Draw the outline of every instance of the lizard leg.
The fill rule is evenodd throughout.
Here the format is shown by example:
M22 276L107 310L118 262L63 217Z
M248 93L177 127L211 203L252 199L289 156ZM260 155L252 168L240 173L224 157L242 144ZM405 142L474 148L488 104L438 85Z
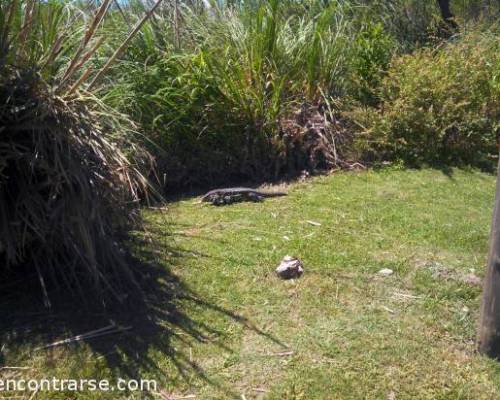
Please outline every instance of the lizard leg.
M263 201L264 197L259 195L260 194L253 193L249 193L248 196L249 200L253 201L254 202L259 202Z

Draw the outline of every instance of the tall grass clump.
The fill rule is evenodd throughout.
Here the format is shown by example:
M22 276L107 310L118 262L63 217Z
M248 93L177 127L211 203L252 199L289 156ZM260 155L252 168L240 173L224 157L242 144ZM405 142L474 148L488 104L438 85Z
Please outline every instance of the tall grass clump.
M127 118L106 106L91 93L84 89L86 80L93 76L91 59L105 38L98 33L110 3L105 1L97 8L84 12L59 1L14 0L1 3L0 10L0 256L2 260L1 272L6 280L20 270L39 277L47 301L47 287L52 284L62 284L83 294L92 289L111 291L116 294L120 284L133 282L132 273L128 266L121 240L128 231L140 222L138 210L140 196L147 192L148 184L140 169L149 156L132 141L133 126Z
M466 164L485 167L492 166L491 155L497 154L497 137L500 126L500 39L494 31L484 31L464 35L436 49L424 49L394 59L386 77L383 82L379 94L382 104L378 109L366 109L357 114L358 120L365 128L363 137L375 158L400 158L410 165L435 164Z
M323 129L311 130L313 114L317 125L336 127L335 121L326 122L326 104L334 104L333 98L342 93L349 66L349 25L346 15L348 6L336 2L322 8L312 17L310 11L296 3L294 7L302 11L291 12L285 1L253 2L235 7L213 7L210 12L200 13L187 6L182 8L183 29L177 35L169 29L163 30L162 51L152 50L149 57L141 63L129 52L129 62L122 65L127 77L106 95L112 104L135 117L163 152L159 154L160 169L165 171L168 184L175 186L226 183L231 180L266 179L314 167L329 167L330 147L323 145L325 140L331 145L331 135L325 135ZM180 48L175 45L174 37L179 39ZM155 36L161 35L162 31L155 30ZM144 46L137 40L137 46Z

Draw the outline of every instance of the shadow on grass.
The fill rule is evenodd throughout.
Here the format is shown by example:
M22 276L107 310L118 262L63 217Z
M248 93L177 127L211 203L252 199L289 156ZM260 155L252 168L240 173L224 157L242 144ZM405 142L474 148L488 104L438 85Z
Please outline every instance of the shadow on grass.
M104 359L113 374L108 378L157 379L159 386L174 385L180 380L188 387L193 377L199 378L203 385L213 385L230 397L240 396L220 380L210 376L203 368L194 361L189 349L194 342L209 346L216 346L222 354L233 354L226 332L219 327L231 322L254 332L282 347L287 348L280 340L261 330L245 317L203 298L192 290L170 271L169 267L182 263L184 258L189 256L204 257L182 248L158 246L135 239L133 245L137 249L131 260L139 277L139 284L137 288L128 292L123 303L95 304L90 301L81 302L53 291L50 296L54 307L50 310L45 309L36 277L21 280L0 291L0 311L2 315L0 322L0 367L4 367L7 360L29 366L33 356L49 359L57 358L57 347L42 349L36 348L64 339L108 326L112 323L120 327L131 327L125 331L83 341L91 348L93 358ZM176 372L174 382L159 365L166 363ZM63 345L78 350L81 342ZM74 379L88 378L78 376Z

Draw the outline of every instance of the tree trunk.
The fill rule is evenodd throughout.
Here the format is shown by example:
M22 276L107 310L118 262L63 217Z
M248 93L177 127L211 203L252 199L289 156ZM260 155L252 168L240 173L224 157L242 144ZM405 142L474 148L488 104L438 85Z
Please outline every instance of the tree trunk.
M458 26L454 19L454 17L450 9L450 0L438 0L438 2L442 18L447 25L449 29L453 31L458 29Z
M493 358L500 358L500 172L500 164L497 173L497 182L495 202L490 238L490 246L487 269L483 287L483 296L478 337L478 351Z

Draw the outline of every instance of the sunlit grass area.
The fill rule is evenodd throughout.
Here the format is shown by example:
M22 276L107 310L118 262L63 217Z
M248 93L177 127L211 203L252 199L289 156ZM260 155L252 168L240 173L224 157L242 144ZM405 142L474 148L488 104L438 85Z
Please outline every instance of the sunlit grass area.
M43 319L53 318L51 332L60 338L102 327L106 318L133 328L124 333L45 350L33 349L48 342L48 331L35 329L20 343L25 327L14 327L2 338L4 365L17 365L30 369L0 371L3 376L96 378L137 377L157 379L165 399L194 395L201 399L245 398L294 399L491 399L500 396L500 369L497 363L475 354L474 338L479 305L480 286L470 280L471 275L483 276L494 193L494 176L472 171L404 170L388 169L379 171L340 173L279 187L290 194L286 197L222 207L205 206L192 197L173 204L169 208L144 211L150 235L158 244L143 244L136 249L150 284L145 307L136 309L133 303L107 316L80 314L80 332L61 314L42 315ZM298 280L282 281L273 272L285 254L301 258L306 273ZM124 398L122 393L78 393L78 399ZM49 397L43 393L34 398L67 398L67 394L55 393ZM383 267L395 271L390 277L377 274ZM140 398L147 394L131 393L129 398Z

